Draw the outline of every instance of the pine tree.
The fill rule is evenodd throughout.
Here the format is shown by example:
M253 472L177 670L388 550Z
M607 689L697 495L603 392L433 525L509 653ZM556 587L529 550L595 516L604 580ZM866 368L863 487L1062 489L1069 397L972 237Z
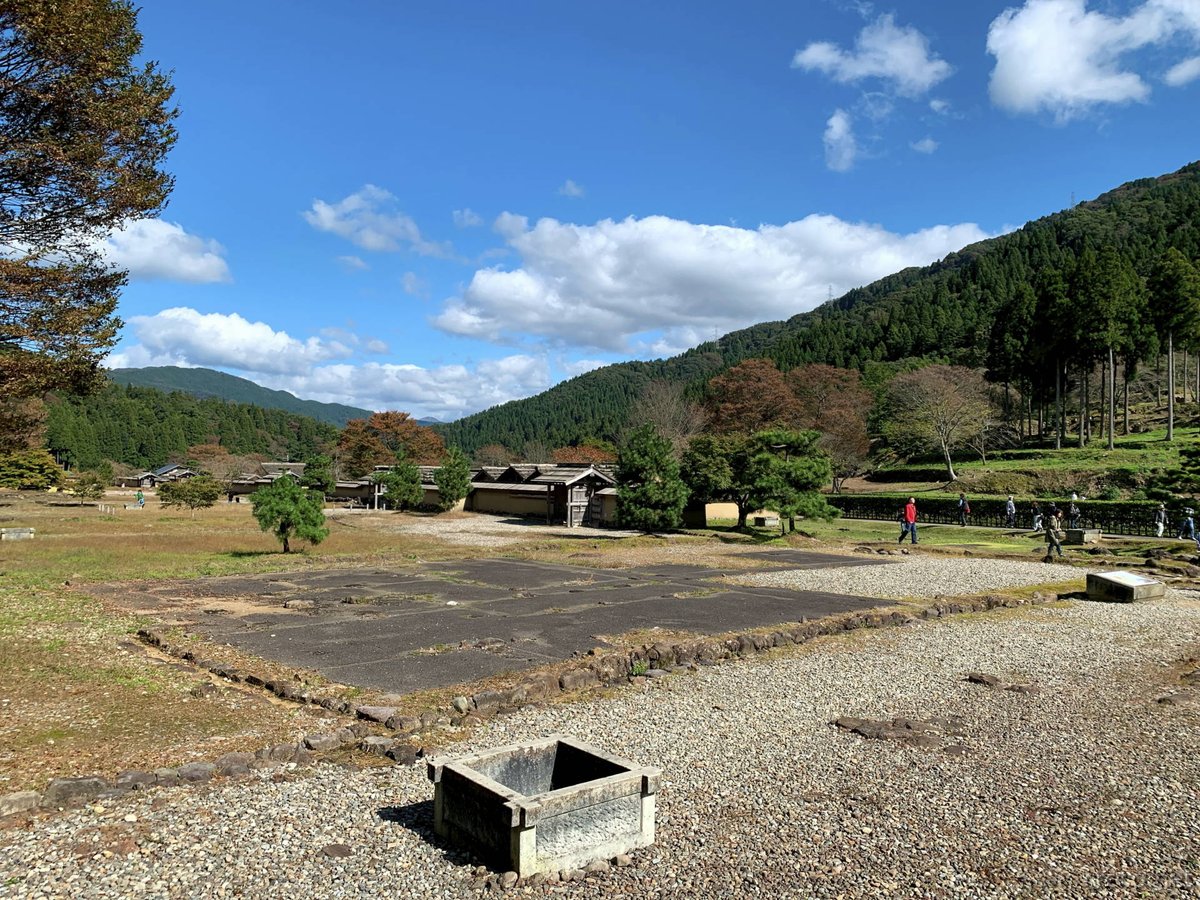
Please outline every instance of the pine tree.
M439 505L442 510L449 510L466 497L470 489L470 481L471 471L470 462L463 452L456 447L450 447L434 477L439 493Z
M618 485L618 521L623 526L651 533L676 527L680 524L682 511L688 499L688 490L680 477L680 466L676 459L672 442L660 435L653 425L645 424L634 430L629 436L618 457L617 479Z
M304 489L290 476L285 475L251 494L251 502L254 516L263 531L271 531L281 541L284 554L290 553L290 539L294 537L318 544L328 536L329 530L324 524L323 499L319 492Z

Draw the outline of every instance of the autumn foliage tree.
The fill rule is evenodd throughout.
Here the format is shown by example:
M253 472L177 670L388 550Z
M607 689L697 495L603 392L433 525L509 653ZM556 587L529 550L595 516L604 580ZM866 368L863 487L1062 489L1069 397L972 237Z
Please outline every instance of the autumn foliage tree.
M98 362L114 343L119 325L114 310L127 273L110 268L101 255L100 240L127 221L152 216L164 206L173 181L160 167L175 139L172 85L153 62L135 62L142 50L134 6L125 0L10 0L0 4L0 251L0 397L35 397L51 389L85 390L99 383Z
M815 430L821 434L817 444L828 456L831 464L832 486L835 493L840 491L843 480L863 472L870 454L870 439L866 419L873 403L873 395L862 383L861 373L857 370L843 369L821 364L811 364L793 370L785 376L797 404L797 424L802 428Z
M419 424L409 413L397 411L386 411L372 414L366 421L366 427L393 456L401 455L416 465L436 465L446 451L444 441L433 429Z
M557 463L592 465L617 462L617 455L612 446L604 442L586 441L578 445L560 447L551 451L550 456L551 461Z
M691 439L703 431L707 423L707 413L701 404L689 398L684 383L655 380L647 384L632 407L627 428L631 437L641 426L651 425L656 433L670 442L674 454L678 459Z
M887 406L883 424L884 434L895 447L907 452L937 452L943 457L949 482L957 479L953 466L952 453L967 443L983 423L991 419L991 405L987 383L979 372L960 366L933 365L896 377L890 384L885 402Z
M407 413L395 411L373 413L367 420L356 419L348 421L339 438L336 451L342 474L352 478L360 478L370 473L375 466L391 465L402 459L416 465L436 465L446 450L441 437L429 427L421 425Z
M797 420L799 411L797 402L783 375L770 359L750 359L734 367L709 382L709 405L712 431L721 434L748 434L774 427L793 427Z

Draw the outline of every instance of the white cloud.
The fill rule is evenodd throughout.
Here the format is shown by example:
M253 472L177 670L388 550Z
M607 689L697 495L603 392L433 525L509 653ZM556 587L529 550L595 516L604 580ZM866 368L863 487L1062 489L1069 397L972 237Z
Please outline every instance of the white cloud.
M1164 80L1169 86L1178 87L1185 85L1200 77L1200 55L1183 61L1172 67L1164 76Z
M917 152L924 154L933 154L938 148L940 144L929 135L919 140L910 144L911 148Z
M377 410L400 409L419 417L431 416L446 421L486 408L543 391L553 384L545 357L520 354L479 362L473 366L451 365L428 368L412 365L369 362L359 365L345 363L320 366L298 375L255 378L260 384L323 402L339 402Z
M611 361L596 359L580 359L576 360L564 360L560 362L560 366L569 376L574 377L585 373L611 364Z
M829 169L839 172L849 171L853 166L858 155L858 148L853 129L851 116L844 110L838 108L827 121L823 137L826 164Z
M404 248L425 256L448 257L453 254L448 244L430 241L424 238L414 220L396 208L396 198L388 191L368 183L360 190L333 204L319 199L314 200L311 209L303 213L305 220L316 229L338 235L367 250L379 252L396 252Z
M132 280L165 280L195 283L228 282L232 279L223 255L224 248L215 241L189 234L180 225L157 219L130 220L100 243L100 251L110 264L129 271Z
M483 224L483 220L481 216L469 208L465 208L460 210L454 210L452 213L454 223L457 227L462 228L476 227Z
M413 272L407 271L402 275L401 282L402 288L406 294L419 297L424 297L428 295L428 283Z
M930 51L928 39L918 30L910 26L897 26L892 15L886 14L864 27L856 39L853 51L848 51L831 42L815 42L796 52L792 61L793 68L821 72L841 83L856 83L868 79L878 79L890 85L901 95L915 97L925 93L952 73L952 67Z
M350 255L337 256L337 260L347 271L359 271L369 269L369 265L358 256Z
M232 368L254 372L281 374L301 373L317 363L349 357L353 351L344 340L323 340L312 336L302 342L261 322L251 322L237 314L201 313L188 307L177 307L164 310L152 316L132 316L127 322L141 346L116 355L110 366L166 364Z
M1146 0L1122 17L1087 9L1087 0L1027 0L1022 7L1005 9L989 26L987 50L996 60L988 88L994 104L1015 113L1049 112L1061 123L1085 114L1103 104L1120 104L1147 101L1151 89L1142 76L1131 68L1140 61L1131 57L1132 52L1154 45L1164 45L1181 38L1200 39L1200 4L1195 0ZM1179 79L1188 72L1186 62L1172 68L1167 77Z
M940 115L944 115L950 111L951 105L949 102L943 99L934 99L929 102L929 106L932 111Z
M557 193L572 199L582 198L585 194L585 189L571 179L567 179L559 188Z
M520 268L509 270L493 267L478 269L462 295L447 302L434 324L448 332L501 343L541 341L551 345L599 349L617 353L645 350L673 351L753 323L792 316L824 302L831 287L835 296L906 267L930 263L963 246L988 236L975 224L936 226L906 235L892 233L877 225L846 222L830 215L813 215L781 226L761 225L756 229L696 224L660 216L578 225L545 218L531 227L523 217L505 214L501 231L522 260Z
M358 353L386 354L389 347L378 338L362 338L338 328L323 329L323 336L299 340L262 322L250 322L236 314L202 314L190 308L172 308L150 316L131 316L128 325L137 341L104 361L109 369L158 365L199 366L231 370L264 386L289 391L300 397L377 409L403 409L417 416L434 416L446 420L543 391L553 383L546 355L517 354L473 364L430 367L370 361L361 363L352 360Z

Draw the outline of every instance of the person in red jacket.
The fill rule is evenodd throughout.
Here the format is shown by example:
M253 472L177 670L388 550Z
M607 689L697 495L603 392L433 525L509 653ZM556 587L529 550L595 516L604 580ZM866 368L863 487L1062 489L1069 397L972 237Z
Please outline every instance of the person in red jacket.
M911 544L918 544L917 531L915 498L910 497L903 510L902 519L902 531L897 543L902 543L906 532L911 538Z

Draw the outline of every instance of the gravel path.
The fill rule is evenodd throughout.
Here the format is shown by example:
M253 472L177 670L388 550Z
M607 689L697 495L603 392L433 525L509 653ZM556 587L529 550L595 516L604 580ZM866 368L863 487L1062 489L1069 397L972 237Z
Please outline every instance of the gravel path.
M1043 563L981 558L953 558L919 555L893 557L895 564L887 567L861 566L780 571L736 576L729 580L750 585L780 587L895 599L918 597L929 598L940 594L960 596L1032 585L1083 579L1089 570Z
M1133 606L1084 603L935 621L819 642L783 657L725 664L624 689L614 697L522 712L490 723L460 748L464 752L563 731L664 770L656 846L635 853L635 865L590 876L586 883L529 886L529 894L583 897L1184 897L1200 891L1200 715L1195 708L1154 702L1167 686L1180 686L1174 664L1200 645L1200 599L1173 592L1165 600ZM432 789L421 766L355 771L323 764L310 772L126 797L105 808L72 812L0 834L0 897L477 897L470 862L449 854L429 839ZM882 718L962 716L964 754L865 740L828 724L842 715ZM963 673L979 670L1039 688L1025 695L963 682ZM346 844L350 857L329 858L322 847Z

